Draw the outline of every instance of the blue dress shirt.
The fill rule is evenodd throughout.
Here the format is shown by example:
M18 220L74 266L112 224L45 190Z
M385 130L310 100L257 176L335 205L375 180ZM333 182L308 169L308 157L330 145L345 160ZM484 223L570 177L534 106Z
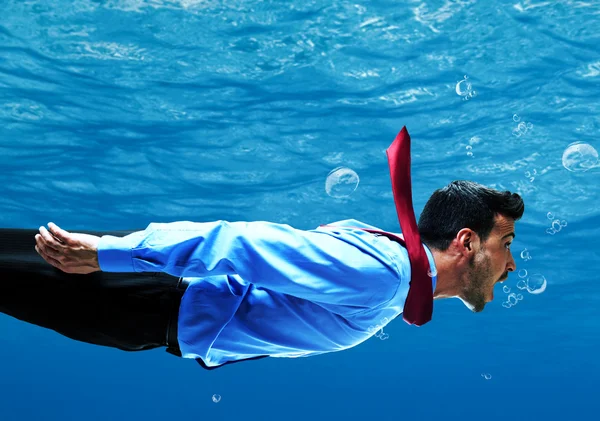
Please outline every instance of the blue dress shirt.
M163 272L186 279L189 283L180 305L178 324L178 341L183 357L201 359L205 366L211 368L227 363L264 356L293 358L316 355L351 348L367 340L402 312L408 292L411 271L407 250L398 243L357 228L377 228L355 220L345 220L310 230L299 230L288 225L266 222L188 222L152 223L144 230L122 237L102 236L98 246L98 257L101 270L108 272ZM435 291L436 275L435 264L430 249L425 248L433 272L432 283Z

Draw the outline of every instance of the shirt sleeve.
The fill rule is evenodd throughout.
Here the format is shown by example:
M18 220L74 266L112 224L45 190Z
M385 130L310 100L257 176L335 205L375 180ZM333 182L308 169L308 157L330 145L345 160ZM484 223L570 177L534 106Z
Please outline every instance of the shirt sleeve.
M143 231L136 232L123 237L103 236L99 242L98 255L101 270L109 272L165 272L174 276L193 277L237 274L246 282L282 293L314 301L351 305L375 305L393 297L399 283L397 271L383 255L379 255L373 250L366 251L348 241L344 241L320 231L307 231L296 229L288 225L265 222L235 222L217 221L204 223L192 222L152 223Z

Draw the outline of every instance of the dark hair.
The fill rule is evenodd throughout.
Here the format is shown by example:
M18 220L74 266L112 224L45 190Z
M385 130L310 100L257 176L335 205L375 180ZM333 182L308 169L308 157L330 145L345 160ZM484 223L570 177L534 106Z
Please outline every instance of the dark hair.
M482 241L486 241L494 226L494 218L498 214L517 220L521 218L524 212L524 202L520 195L506 191L502 192L471 181L457 180L442 188L435 191L427 202L419 218L418 227L422 242L431 248L443 251L447 249L458 232L464 228L469 228L476 232Z

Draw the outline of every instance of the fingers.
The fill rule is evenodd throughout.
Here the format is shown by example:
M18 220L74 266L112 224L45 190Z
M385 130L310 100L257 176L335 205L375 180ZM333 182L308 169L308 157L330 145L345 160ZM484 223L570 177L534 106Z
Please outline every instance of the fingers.
M49 258L54 261L59 262L61 258L62 254L60 250L60 246L51 236L44 228L40 228L40 234L35 235L36 244L35 248L38 253L46 260Z
M53 251L57 252L61 251L64 247L45 227L41 226L39 229L39 234L36 235L36 241L39 236L43 247L43 249L48 248L52 249Z
M53 236L60 242L65 243L69 243L70 240L68 232L60 228L55 224L53 222L49 222L48 225L50 231Z
M35 249L36 251L46 262L59 269L63 269L61 267L62 263L57 260L51 257L45 252L42 250L38 244L36 244ZM36 236L36 243L38 240L39 234L37 235Z
M42 258L47 262L60 269L62 265L61 261L65 258L64 253L64 247L45 227L41 226L39 229L39 234L35 235L36 244L35 249Z

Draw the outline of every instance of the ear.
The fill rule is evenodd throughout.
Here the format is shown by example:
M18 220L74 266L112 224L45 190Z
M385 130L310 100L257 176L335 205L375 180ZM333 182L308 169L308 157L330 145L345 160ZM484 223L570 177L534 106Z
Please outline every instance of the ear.
M474 254L478 250L479 246L479 238L477 234L471 229L467 228L462 228L457 234L455 239L459 250L462 255L468 256Z

